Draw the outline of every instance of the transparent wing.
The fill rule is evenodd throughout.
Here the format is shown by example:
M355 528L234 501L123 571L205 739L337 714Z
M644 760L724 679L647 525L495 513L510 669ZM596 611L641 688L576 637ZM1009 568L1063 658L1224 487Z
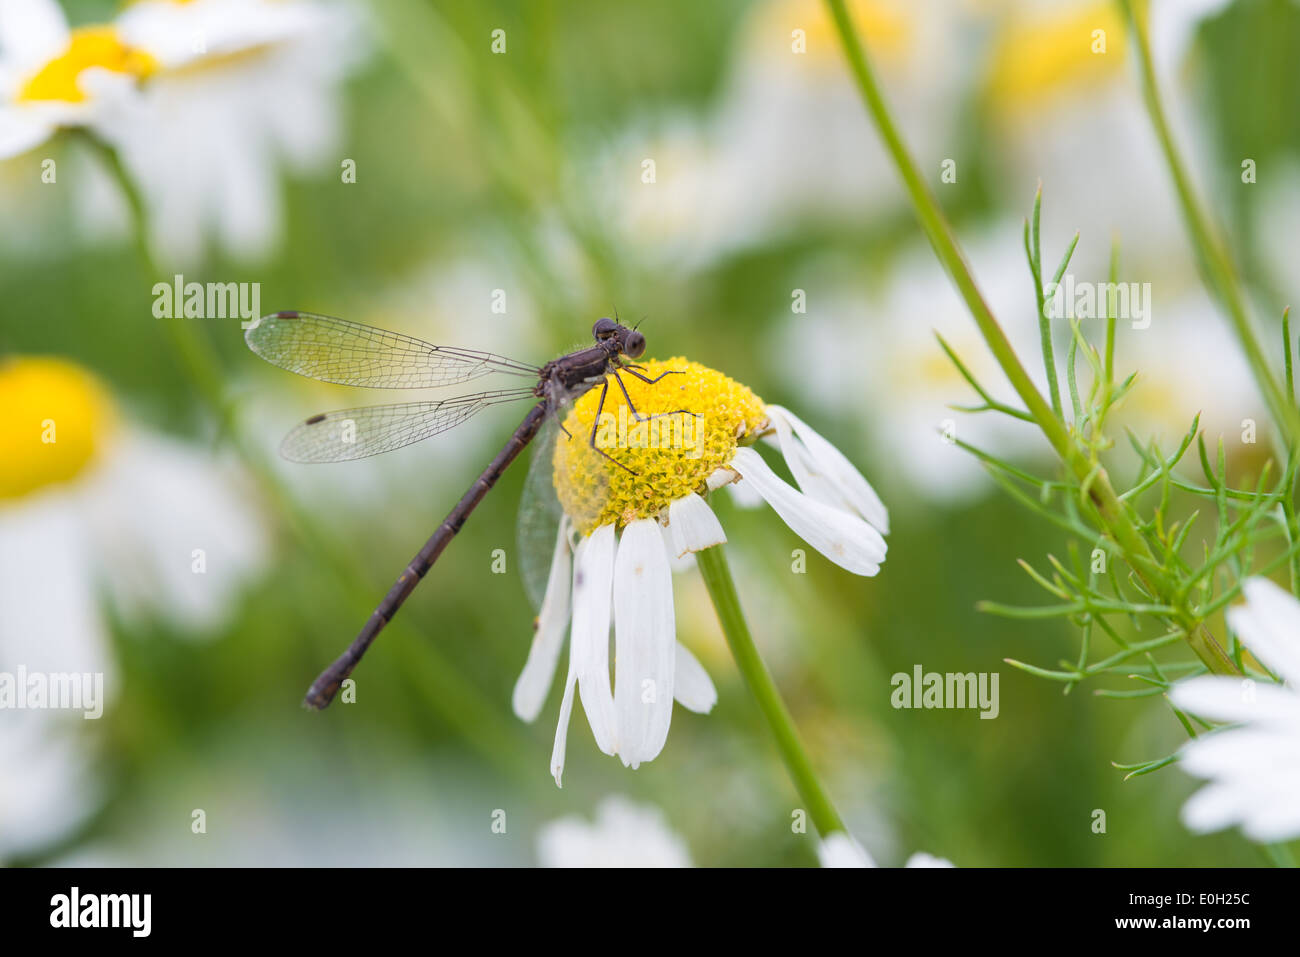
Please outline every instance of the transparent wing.
M291 461L305 463L339 462L362 458L403 447L455 427L487 406L534 397L531 388L482 393L443 400L363 407L318 414L308 419L290 432L281 444L281 454Z
M375 388L433 388L462 383L494 371L535 378L538 368L514 360L484 352L429 344L420 339L332 317L298 312L283 312L264 317L246 331L245 339L252 352L282 369L330 383Z
M535 611L540 611L547 584L562 512L553 481L553 460L556 441L565 441L566 437L559 427L557 418L552 415L534 440L529 469L520 503L517 527L517 543L521 576L529 599Z

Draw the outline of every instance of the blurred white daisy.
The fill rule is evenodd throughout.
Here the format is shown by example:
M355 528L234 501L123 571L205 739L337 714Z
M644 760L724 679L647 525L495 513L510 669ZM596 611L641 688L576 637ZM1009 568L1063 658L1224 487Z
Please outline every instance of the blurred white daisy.
M127 7L115 27L128 44L145 51L159 66L144 87L140 101L118 111L106 134L145 197L153 252L160 262L184 264L200 260L210 242L237 258L256 261L275 249L281 227L280 165L298 174L341 169L342 156L336 154L339 137L339 85L363 52L362 35L354 18L340 6L305 0L145 0Z
M1228 621L1248 651L1285 683L1281 686L1246 678L1201 676L1175 685L1170 698L1177 707L1203 718L1232 723L1231 727L1200 736L1183 747L1179 764L1190 774L1211 781L1184 804L1182 819L1192 831L1210 832L1238 824L1249 838L1262 843L1291 840L1300 834L1300 708L1300 600L1265 578L1249 578L1243 585L1246 603L1228 609Z
M670 558L724 543L725 533L702 495L738 479L766 501L795 533L836 564L858 575L876 575L886 555L887 511L867 481L838 450L787 409L766 405L745 387L710 369L680 358L645 361L639 368L649 378L672 372L654 385L623 375L635 409L656 423L677 422L651 439L648 434L605 435L606 424L630 420L626 398L618 387L609 388L595 450L581 438L593 432L600 389L579 398L564 425L574 439L557 441L554 453L554 486L565 511L529 657L514 690L514 710L526 721L537 717L551 685L566 631L570 632L569 665L552 759L552 773L560 783L574 693L578 690L598 747L634 768L658 755L667 738L674 699L692 711L708 712L716 701L716 689L694 656L677 642ZM778 447L799 488L786 484L751 446L760 436ZM611 691L609 635L613 620L616 667ZM672 415L685 407L698 417Z
M598 805L594 822L590 823L577 816L561 818L542 826L537 837L537 854L541 866L560 868L607 868L611 867L684 868L693 866L684 840L673 831L658 808L637 804L619 795L605 797Z
M36 853L64 837L92 812L99 798L99 788L92 769L80 715L68 722L66 714L46 711L6 711L0 723L0 866L20 855Z
M228 618L235 593L262 565L266 544L257 513L240 488L237 473L183 443L126 426L107 390L87 371L67 360L21 356L0 362L0 520L0 668L26 667L29 671L101 673L111 692L115 675L103 602L107 599L128 621L154 615L184 634L208 634Z
M865 848L846 832L840 831L831 834L818 844L818 855L822 868L868 868L877 866ZM908 868L950 868L955 866L949 861L921 851L912 855L906 862L904 866Z
M114 115L114 100L133 96L139 80L153 73L158 65L154 57L126 39L114 25L101 25L70 29L58 4L52 0L5 0L0 5L0 161L38 147L63 127L89 127L104 134L103 122Z
M1130 264L1136 260L1142 270L1164 268L1173 256L1190 273L1192 259L1172 185L1140 93L1126 20L1120 5L1110 0L1003 0L990 6L993 33L983 88L992 130L990 156L1002 164L996 182L1018 192L1004 198L1015 207L1024 206L1024 191L1041 177L1046 199L1044 240L1058 246L1078 229L1084 237L1076 265L1086 270L1105 269L1109 237L1120 235ZM1225 6L1225 0L1156 0L1150 5L1152 54L1166 99L1166 107L1180 141L1205 137L1194 110L1181 108L1184 84L1176 68L1185 60L1198 24Z
M1051 451L1033 425L990 412L966 413L950 406L977 406L981 400L940 347L935 334L940 335L994 399L1016 407L1022 406L981 336L965 304L927 246L909 249L889 268L882 286L864 288L844 282L846 266L838 262L808 269L799 285L808 291L807 314L786 314L768 343L775 368L788 376L785 387L827 415L842 415L846 407L866 413L853 419L864 445L894 464L913 492L946 503L971 501L995 488L978 459L957 445L956 440L1016 461ZM1041 390L1046 388L1031 281L1019 228L1003 227L977 237L966 247L982 291L1027 370ZM1062 369L1067 330L1058 324L1055 333L1057 363Z
M580 181L585 196L594 195L602 220L641 255L698 267L720 256L788 235L811 222L843 226L901 210L904 196L888 158L865 115L827 8L822 0L782 0L754 5L737 31L736 48L715 105L702 117L680 113L635 119L623 135L584 151L595 159ZM959 111L963 61L956 47L960 23L949 0L850 0L849 13L874 56L909 141L924 161L938 169Z

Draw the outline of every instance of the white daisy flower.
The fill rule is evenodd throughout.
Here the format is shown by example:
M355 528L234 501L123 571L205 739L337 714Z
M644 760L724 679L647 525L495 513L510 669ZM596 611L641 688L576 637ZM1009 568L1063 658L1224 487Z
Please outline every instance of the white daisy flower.
M736 51L723 79L717 103L701 117L678 112L638 118L612 143L594 143L582 182L602 211L600 218L638 255L694 267L794 232L809 221L859 225L863 219L900 211L904 198L888 156L866 119L829 12L822 0L781 0L751 5L736 34ZM912 0L849 0L849 15L871 50L908 136L921 155L939 162L948 146L962 100L955 92L963 71L956 46L960 22L950 2L918 4ZM646 160L654 161L654 179L647 178Z
M37 852L61 839L86 818L98 802L99 788L94 778L85 739L80 736L80 716L68 723L59 713L36 711L7 711L0 723L0 866L17 856Z
M605 868L612 867L679 868L691 867L692 863L685 843L671 828L658 808L634 803L624 797L616 795L604 798L597 808L595 821L590 823L576 816L562 818L544 825L537 836L537 855L542 866L560 868Z
M1256 577L1244 582L1245 604L1228 609L1228 621L1250 653L1286 684L1279 686L1246 678L1203 676L1176 684L1170 698L1177 707L1203 718L1232 723L1233 727L1197 737L1183 748L1179 764L1191 774L1211 781L1183 805L1183 822L1195 832L1209 832L1238 824L1250 839L1263 843L1289 840L1300 835L1300 725L1300 601L1267 579Z
M148 213L151 245L159 261L188 264L201 258L210 239L232 254L252 261L266 256L278 241L281 225L278 167L283 164L299 174L340 168L338 86L360 56L359 30L341 7L304 0L147 0L127 7L115 26L123 37L159 64L133 108L120 110L107 133L133 180L141 187Z
M577 690L599 749L634 768L660 754L668 733L674 699L690 710L706 714L716 701L716 690L695 657L676 640L670 559L726 542L725 534L704 495L741 477L807 543L847 571L866 576L877 574L886 554L887 511L870 485L842 453L786 408L765 405L752 391L715 371L678 358L643 362L638 368L648 378L671 372L653 385L625 373L622 377L638 414L658 417L636 425L616 384L608 390L594 448L583 437L592 434L601 389L591 390L576 402L564 426L573 439L557 441L554 453L554 486L565 512L529 657L514 691L514 711L527 722L537 717L552 682L566 631L570 634L569 661L551 770L560 784L574 695ZM780 450L799 487L785 483L751 445L761 437ZM614 625L615 671L611 689L609 631ZM685 407L695 416L673 415Z
M12 157L38 147L63 127L89 127L102 133L101 124L113 115L113 101L133 95L139 80L153 73L159 64L150 54L130 44L114 26L106 25L70 29L58 4L52 0L5 0L0 5L0 159Z
M26 667L30 672L103 674L111 694L115 674L103 606L104 589L116 610L129 619L157 615L181 631L202 634L219 626L229 614L232 594L261 566L266 545L258 516L238 490L238 476L182 443L125 426L107 390L85 370L63 359L24 357L0 361L0 527L0 668Z
M1077 229L1084 235L1075 269L1105 271L1110 236L1119 234L1128 261L1147 273L1166 270L1172 258L1190 273L1193 261L1167 168L1136 82L1128 25L1120 5L1110 0L1003 0L993 6L993 35L983 96L992 123L991 156L1004 167L996 181L1018 191L1004 198L1017 209L1025 205L1025 185L1043 179L1045 197L1044 244L1059 249ZM1222 9L1226 0L1155 0L1150 4L1152 56L1177 136L1208 140L1198 108L1176 95L1187 87L1175 67L1184 63L1198 23Z
M831 834L819 843L817 851L821 866L825 868L869 868L878 866L862 845L846 832L838 831ZM905 868L950 868L954 867L951 861L921 852L912 855L905 863Z
M896 465L912 492L943 504L965 504L996 489L980 460L956 444L957 440L1016 462L1051 453L1035 426L999 414L961 412L951 406L977 406L981 400L939 345L935 335L941 336L994 399L1016 407L1023 406L982 338L963 301L926 244L905 250L879 285L863 287L845 282L842 264L828 262L812 270L806 287L821 290L809 296L807 314L786 315L767 344L777 369L788 377L784 385L828 415L842 414L846 407L866 411L854 419L863 444ZM973 239L968 248L982 291L1033 380L1043 390L1046 386L1030 271L1025 258L1020 225L1003 224ZM1069 324L1058 322L1054 329L1061 390L1066 402L1064 368Z

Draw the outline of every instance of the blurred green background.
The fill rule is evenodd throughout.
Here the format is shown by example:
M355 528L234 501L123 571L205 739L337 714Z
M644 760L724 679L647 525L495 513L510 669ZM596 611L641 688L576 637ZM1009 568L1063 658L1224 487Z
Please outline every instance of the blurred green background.
M927 253L886 165L857 146L873 139L817 3L442 3L384 0L365 6L354 44L365 53L340 89L340 135L314 175L283 176L282 238L257 262L225 248L196 263L147 267L127 237L86 238L71 188L40 194L10 160L0 165L3 188L30 194L7 213L0 262L0 350L69 358L101 377L132 427L173 437L204 454L240 443L266 458L289 426L313 411L387 399L299 381L250 355L236 320L158 320L151 285L181 270L187 279L260 282L262 308L317 311L540 362L582 341L597 316L642 317L653 356L684 355L717 368L809 419L863 470L892 510L889 558L877 579L857 579L811 553L805 575L790 574L791 550L802 545L771 512L718 505L751 624L830 790L854 832L884 865L923 849L964 866L1258 865L1263 855L1234 833L1194 837L1177 820L1194 783L1174 767L1126 782L1110 762L1136 762L1175 750L1183 732L1157 699L1111 700L1044 682L1002 664L1007 656L1049 666L1076 653L1075 635L1060 622L1011 622L978 614L976 601L1039 602L1015 559L1066 554L1066 540L973 476L957 494L929 494L907 470L908 442L880 439L909 425L876 387L897 343L932 326L926 296L886 291L900 262ZM358 671L358 702L315 715L298 707L307 683L345 646L392 580L514 426L512 408L415 449L329 470L273 466L291 508L248 479L237 494L266 536L198 641L175 615L126 613L100 588L118 686L104 719L72 728L87 753L84 811L36 846L17 839L8 862L533 864L537 827L617 793L660 807L699 865L808 865L817 862L811 836L790 833L796 798L693 571L677 578L678 632L713 675L721 700L708 717L677 710L664 754L634 772L597 752L580 712L571 728L563 790L547 774L559 691L531 727L512 716L509 694L527 653L532 616L514 561L514 521L525 469L510 471ZM1138 112L1137 86L1117 35L1113 71L1097 79L1063 65L1062 97L1006 106L988 79L1001 44L1027 25L1104 16L1103 5L952 2L860 6L897 109L963 238L1010 226L1009 261L1038 178L1044 179L1048 260L1075 228L1094 226L1080 245L1101 262L1117 229L1135 276L1195 290L1195 274L1174 216L1170 233L1127 241L1120 189L1079 196L1094 180L1134 178L1154 144L1106 125L1118 111ZM1288 0L1242 0L1191 24L1175 70L1198 168L1259 296L1271 306L1289 278L1271 270L1267 217L1300 150L1295 91L1300 12ZM890 675L917 665L937 672L1001 672L999 716L890 708ZM216 360L233 421L221 425L172 347L165 323L188 322ZM1069 127L1096 130L1079 184L1054 167L1044 138ZM41 148L70 171L95 159L73 136ZM73 24L111 17L117 8L88 0L64 4ZM1254 192L1234 187L1245 155L1262 170ZM1152 204L1170 204L1167 180L1140 180ZM947 378L933 387L939 404L971 397ZM1028 315L1032 297L1026 270L1010 300ZM1066 222L1069 199L1090 209L1097 223ZM789 51L793 29L808 31L806 62ZM958 183L939 184L942 158L957 159ZM1193 405L1207 401L1190 371L1181 385ZM507 549L509 573L489 573L495 548ZM190 833L192 809L207 811L207 834ZM808 291L808 313L790 312L793 289ZM933 417L908 441L937 442ZM507 53L490 53L492 30L506 30ZM507 834L492 833L493 810L508 812ZM342 160L356 161L356 183L340 183ZM643 158L656 159L656 183L642 183ZM506 315L490 310L496 288L508 294ZM9 766L10 790L22 792L23 767ZM1093 809L1106 811L1106 833L1093 833ZM929 264L931 288L946 289L937 265Z

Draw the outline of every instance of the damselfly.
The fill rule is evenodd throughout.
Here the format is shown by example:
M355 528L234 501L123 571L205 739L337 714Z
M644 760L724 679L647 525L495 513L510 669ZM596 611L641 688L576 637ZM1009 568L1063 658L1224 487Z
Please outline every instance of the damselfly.
M532 380L522 388L480 392L446 399L364 407L314 415L289 432L280 450L291 461L311 463L348 461L396 449L451 429L487 406L526 399L538 400L500 451L412 559L346 651L313 682L303 704L314 709L326 708L367 650L498 479L551 418L558 421L561 406L600 385L596 419L598 424L611 381L617 384L632 409L632 400L620 375L625 372L651 384L672 373L665 371L651 380L630 360L640 357L647 346L643 334L612 319L600 318L592 328L595 344L558 357L539 367L486 352L430 344L417 338L326 316L286 311L264 317L246 331L246 341L253 352L280 368L325 382L371 388L422 389L456 385L496 372ZM627 468L596 443L596 427L582 438L621 468Z

